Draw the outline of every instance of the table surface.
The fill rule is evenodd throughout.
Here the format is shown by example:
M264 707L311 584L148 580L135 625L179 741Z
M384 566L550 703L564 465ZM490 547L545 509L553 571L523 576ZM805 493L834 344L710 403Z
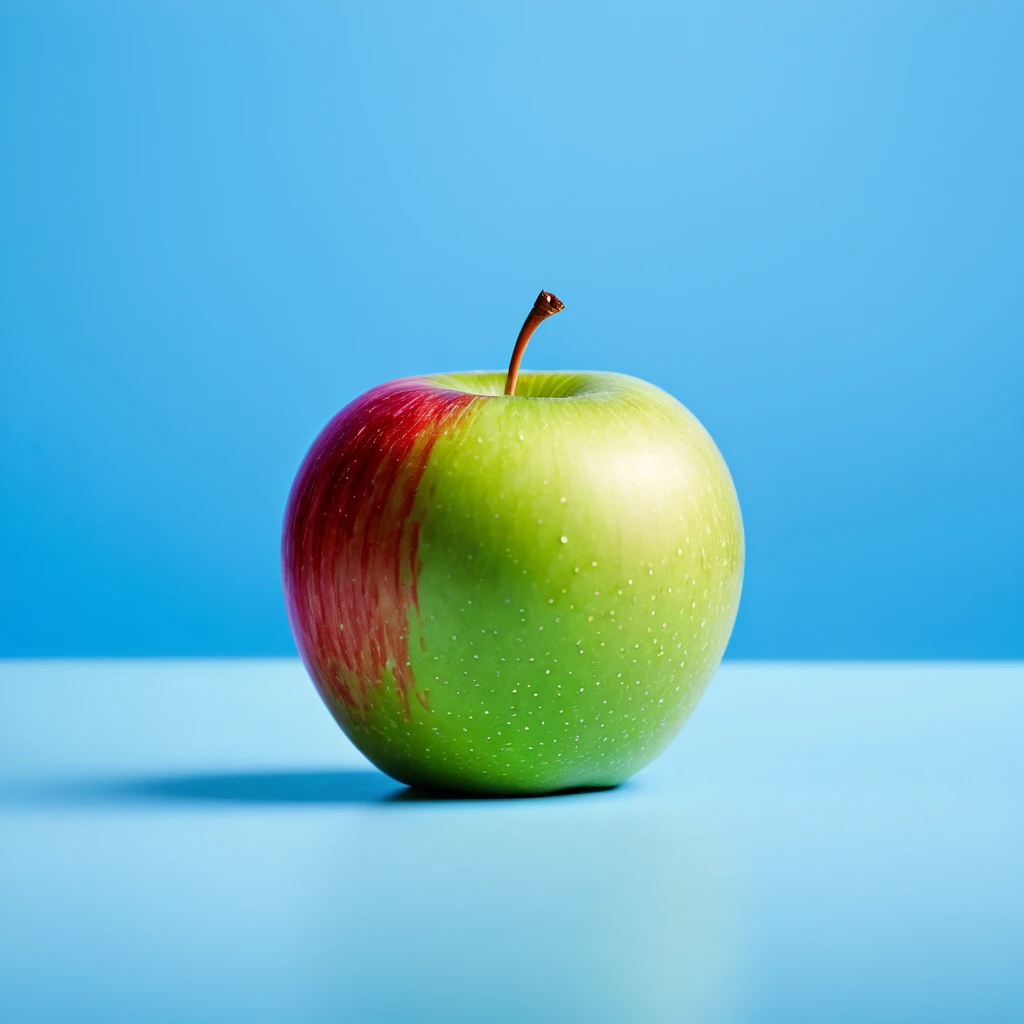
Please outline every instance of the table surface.
M513 800L426 799L373 770L335 727L297 662L281 661L0 662L0 1021L514 1022L1024 1021L1024 751L1024 664L726 663L678 740L654 764L616 791Z

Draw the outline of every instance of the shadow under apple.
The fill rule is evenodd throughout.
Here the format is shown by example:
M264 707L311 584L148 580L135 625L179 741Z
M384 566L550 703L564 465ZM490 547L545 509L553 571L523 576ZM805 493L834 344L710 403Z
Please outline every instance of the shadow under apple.
M294 806L392 805L525 799L517 796L491 796L409 787L372 768L347 768L343 769L264 769L155 774L49 781L9 791L0 802L10 806L48 806L202 804L275 807ZM603 791L599 789L575 789L552 794L548 797L565 797Z

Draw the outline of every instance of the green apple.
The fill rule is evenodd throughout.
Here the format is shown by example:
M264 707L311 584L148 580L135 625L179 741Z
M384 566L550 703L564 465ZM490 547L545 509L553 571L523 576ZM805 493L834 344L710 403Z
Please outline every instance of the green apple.
M515 356L509 373L479 372L407 378L373 389L342 410L317 438L296 477L285 518L283 568L288 613L300 653L324 701L348 736L372 762L401 782L479 793L522 794L618 784L654 758L680 730L720 663L735 619L742 582L744 551L740 510L728 469L709 435L692 414L666 392L631 376L594 372L522 373ZM529 317L516 349L520 359L531 329Z

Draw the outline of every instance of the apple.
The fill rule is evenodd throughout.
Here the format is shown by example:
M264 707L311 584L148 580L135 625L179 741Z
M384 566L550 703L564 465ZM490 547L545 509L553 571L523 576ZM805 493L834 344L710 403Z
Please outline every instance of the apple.
M563 308L553 294L542 292L519 334L508 373L474 372L404 378L373 388L342 410L317 437L299 470L288 501L281 548L287 612L300 654L323 700L346 734L376 766L406 784L477 793L527 794L617 785L653 759L681 729L720 663L738 610L745 545L739 506L729 471L710 436L693 415L669 394L639 379L609 372L518 372L524 348L538 322Z

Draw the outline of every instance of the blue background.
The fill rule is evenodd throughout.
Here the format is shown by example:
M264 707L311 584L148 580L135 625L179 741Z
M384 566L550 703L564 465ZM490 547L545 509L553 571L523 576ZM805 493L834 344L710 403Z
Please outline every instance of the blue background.
M612 368L649 379L681 398L708 426L731 466L744 510L749 552L745 595L730 654L739 657L932 658L1024 656L1024 402L1021 398L1024 309L1024 8L1014 3L367 4L51 3L0 3L0 655L269 654L293 652L279 591L277 548L283 500L302 453L332 412L378 381L419 372L503 366L525 311L540 286L558 292L568 310L530 346L529 367Z

